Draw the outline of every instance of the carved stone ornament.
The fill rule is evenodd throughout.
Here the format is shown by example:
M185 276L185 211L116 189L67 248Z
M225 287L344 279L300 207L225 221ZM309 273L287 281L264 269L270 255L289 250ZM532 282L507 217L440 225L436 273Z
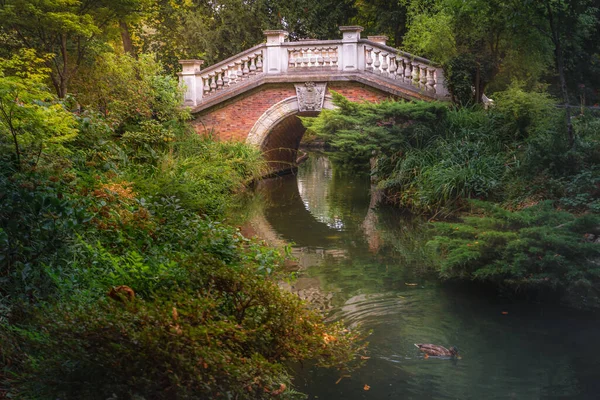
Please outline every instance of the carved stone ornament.
M298 100L299 112L314 111L321 111L323 105L326 88L326 83L307 82L303 84L296 84L295 86Z

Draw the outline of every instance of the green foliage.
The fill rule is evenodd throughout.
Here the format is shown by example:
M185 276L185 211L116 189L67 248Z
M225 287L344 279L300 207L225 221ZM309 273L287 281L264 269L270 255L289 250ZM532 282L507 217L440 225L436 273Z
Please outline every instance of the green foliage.
M48 55L44 62L49 71L49 75L57 95L62 99L67 96L70 83L77 75L81 66L108 40L110 28L120 18L139 9L141 2L136 0L116 1L74 1L52 0L41 1L33 0L7 0L0 5L0 29L6 36L8 44L14 46L13 50L28 48L34 49L39 55Z
M172 144L169 151L161 154L157 160L156 167L141 166L135 171L138 176L136 186L145 193L154 193L160 195L174 195L180 199L183 206L214 216L222 215L227 207L231 205L230 197L234 193L242 191L248 183L263 176L266 170L260 151L242 143L236 143L216 142L193 133L179 135Z
M410 28L405 37L404 36L403 47L411 53L426 57L441 63L446 63L456 55L456 41L452 23L452 16L442 11L436 14L430 14L424 13L414 15L411 20Z
M235 196L266 171L260 152L242 143L215 142L197 134L184 124L189 114L180 107L181 93L174 78L163 76L161 67L149 54L137 58L106 53L76 86L78 104L70 96L60 103L42 85L44 73L36 74L26 60L40 61L31 53L2 62L0 81L0 110L8 113L0 121L2 152L0 156L0 341L2 393L24 398L97 398L143 396L150 398L213 398L219 396L269 398L276 394L283 398L296 398L284 361L318 360L324 366L342 367L351 364L365 345L359 344L360 334L346 331L340 324L324 325L322 316L307 310L298 298L279 289L276 282L287 277L281 270L282 259L280 252L243 237L236 229L215 221L224 217ZM135 296L134 302L114 294L125 285Z
M498 193L507 170L507 155L502 141L495 132L498 123L483 111L467 110L451 110L443 103L384 102L379 104L353 104L336 94L334 101L339 108L332 111L324 112L315 119L302 119L308 127L327 141L336 150L331 156L347 163L355 163L364 168L369 166L369 160L373 159L371 171L380 188L386 189L388 200L418 212L437 213L443 209L459 207L462 199L474 197L486 198Z
M0 322L4 322L11 316L14 306L20 303L37 303L47 299L56 293L56 288L46 270L46 266L58 262L68 254L69 244L73 238L73 231L80 224L91 217L75 199L63 194L69 190L68 176L44 175L37 173L16 173L11 165L3 162L0 177L0 318Z
M339 94L333 93L334 102L339 109L329 111L325 110L316 118L302 118L303 122L306 126L328 142L336 151L330 156L345 163L364 166L368 164L369 159L380 155L389 156L407 147L425 145L434 135L435 127L444 123L447 107L441 103L431 103L421 102L415 103L386 101L378 104L370 103L352 103Z
M86 75L75 82L76 98L83 107L101 113L114 131L120 134L129 131L129 139L136 136L136 132L143 137L145 135L153 144L156 139L160 140L173 133L157 133L160 129L154 121L164 124L164 129L173 128L165 124L189 119L187 111L180 107L182 94L176 79L162 74L162 68L151 53L140 55L137 59L127 54L103 53L86 72ZM139 136L132 141L140 145ZM143 122L143 126L138 125Z
M21 169L24 162L34 165L38 163L43 152L50 153L65 152L63 144L73 139L77 133L74 127L75 121L73 117L53 95L49 93L43 82L43 74L32 72L43 60L39 59L30 51L25 51L7 60L0 58L0 146L11 148L15 168Z
M552 114L561 114L556 112L556 99L552 98L547 92L528 92L523 89L522 83L515 81L511 85L507 90L495 93L494 99L497 104L494 110L503 114L505 123L503 129L507 130L507 134L513 134L515 139L520 139L530 136L534 131L539 132L550 127L553 124L558 123L557 119L552 118Z
M597 306L600 302L598 289L600 282L600 269L598 265L600 250L594 241L600 233L600 217L591 214L580 216L555 210L549 201L520 211L508 211L488 203L473 202L474 206L481 211L483 215L465 217L462 222L448 223L434 223L433 227L437 236L427 244L440 258L436 268L442 278L461 278L490 281L517 289L550 289L558 291L566 301L577 306Z

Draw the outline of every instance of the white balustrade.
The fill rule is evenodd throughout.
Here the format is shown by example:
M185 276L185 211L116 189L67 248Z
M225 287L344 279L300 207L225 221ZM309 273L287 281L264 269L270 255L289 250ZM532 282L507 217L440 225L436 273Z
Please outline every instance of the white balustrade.
M338 69L338 46L307 46L305 47L293 47L287 49L288 57L288 71L291 72L299 69L301 70L319 68Z
M202 71L201 76L203 84L203 96L206 97L233 86L253 76L263 73L263 53L262 48L247 54L246 52L234 59L225 60L228 62L221 63Z
M368 40L360 38L361 27L349 26L340 28L343 34L342 40L310 40L295 42L286 42L287 31L265 31L267 42L201 71L202 60L182 60L183 70L179 75L181 81L187 88L185 99L185 105L197 106L210 97L221 92L227 92L245 82L265 77L289 75L290 82L295 82L299 79L310 80L310 74L321 76L328 73L333 77L347 75L348 79L357 74L364 74L365 78L374 75L371 79L380 80L403 91L409 89L422 96L441 99L447 98L443 70L428 60L400 51L386 45L387 36L370 36Z

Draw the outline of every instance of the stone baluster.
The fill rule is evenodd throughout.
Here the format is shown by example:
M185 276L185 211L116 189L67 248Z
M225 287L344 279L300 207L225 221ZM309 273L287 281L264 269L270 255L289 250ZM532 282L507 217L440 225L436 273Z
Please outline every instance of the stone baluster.
M324 62L325 48L320 48L317 53L317 60L319 68L324 66Z
M380 74L381 72L380 68L381 64L381 63L379 59L379 55L381 52L381 50L375 49L373 51L374 55L375 55L373 64L374 70L375 73Z
M244 76L246 77L248 76L250 71L248 65L249 60L248 57L243 57L245 58L242 58L243 71L242 71Z
M382 52L381 55L382 59L382 63L381 67L382 73L381 71L382 76L387 77L388 75L388 70L389 66L388 61L388 53L386 52Z
M419 87L419 78L420 66L418 63L414 63L413 61L412 80L412 85L416 87Z
M397 56L394 54L390 54L389 56L390 62L389 73L389 77L392 79L396 79L396 73L398 69L397 60Z
M294 68L295 66L295 59L296 61L295 55L296 51L292 49L288 49L288 64L289 68Z
M224 82L223 75L224 69L222 68L221 70L217 72L217 89L222 89L223 85L224 87Z
M404 67L403 58L401 57L397 57L396 60L397 69L396 70L396 79L400 81L403 81L404 75Z
M263 62L262 58L263 58L262 52L256 52L255 55L257 60L256 64L257 72L263 72Z
M338 49L337 47L333 47L332 49L331 47L332 52L331 61L331 65L334 66L339 66Z
M222 67L221 70L223 83L223 87L225 87L229 86L229 72L228 67Z
M366 55L365 61L366 63L366 71L368 71L372 72L373 70L372 63L373 65L372 50L374 50L370 47L365 47Z
M427 91L431 92L435 92L435 75L434 77L435 69L433 68L428 68L427 81Z
M250 59L249 64L250 62L249 72L252 76L253 75L256 73L256 56L252 55L251 55L249 59Z
M217 86L216 83L215 75L217 75L213 72L211 72L210 74L209 72L210 87L210 91L211 93L215 91Z
M227 66L228 70L228 78L229 86L233 85L236 83L237 77L235 66L235 63L232 63Z
M239 61L235 61L236 66L236 70L237 80L239 81L243 77L242 62L241 60L237 60Z
M210 77L208 76L204 76L203 79L204 80L203 85L203 91L205 96L209 94L210 88Z
M316 48L312 48L310 49L311 53L311 66L313 67L317 67L318 65L318 49Z
M422 90L427 90L427 83L428 73L428 69L426 65L421 65L420 76L420 88L424 89Z
M410 84L412 81L412 61L408 59L403 59L405 67L404 70L404 82Z
M325 67L329 67L332 65L331 58L331 48L326 48L324 49L323 58L324 65Z

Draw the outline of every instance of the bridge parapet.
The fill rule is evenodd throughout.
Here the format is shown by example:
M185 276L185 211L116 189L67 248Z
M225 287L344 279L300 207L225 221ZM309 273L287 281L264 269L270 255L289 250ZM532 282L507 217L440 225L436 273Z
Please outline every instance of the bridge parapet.
M352 80L374 85L393 94L402 93L411 97L425 99L447 99L448 93L444 85L444 77L442 69L429 60L401 51L386 45L387 36L370 36L366 39L361 39L362 26L344 26L340 28L344 37L340 40L305 40L294 42L286 42L287 32L279 30L265 31L266 42L202 70L202 60L182 60L183 71L179 74L181 83L187 87L184 99L185 105L191 106L193 111L199 111L233 95L255 87L262 83L277 82L303 82L309 80L321 81Z

